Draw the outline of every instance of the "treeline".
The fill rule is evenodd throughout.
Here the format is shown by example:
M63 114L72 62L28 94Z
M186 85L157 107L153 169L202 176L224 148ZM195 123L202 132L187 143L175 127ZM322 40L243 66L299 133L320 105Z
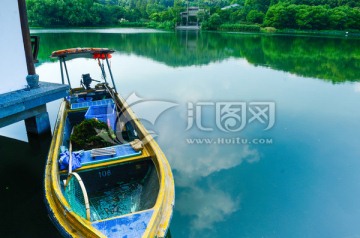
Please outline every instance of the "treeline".
M200 23L203 29L214 30L259 31L261 27L270 27L278 29L321 30L338 30L353 29L360 30L360 0L355 0L200 0L189 2L189 6L200 6L200 10L196 17L192 17L191 21ZM188 3L186 0L26 0L27 4L29 22L31 26L53 27L62 26L112 26L116 25L157 27L170 29L185 20L180 18L180 12L185 11Z
M128 1L128 4L123 4L119 1L110 0L98 0L100 1L92 0L26 0L29 24L33 26L51 27L55 26L110 26L115 25L122 21L127 22L138 22L146 18L141 11L143 7L140 6L133 1Z
M264 25L281 29L289 28L290 29L313 30L335 30L356 29L360 29L360 8L354 8L347 6L341 6L332 8L328 5L309 5L283 4L280 3L270 7L266 14L264 21Z
M211 8L212 14L204 20L204 26L208 29L222 29L224 24L228 25L231 24L235 27L241 24L256 24L262 27L273 27L277 29L319 30L338 30L353 29L360 30L360 0L245 0L238 6L224 10L219 7Z

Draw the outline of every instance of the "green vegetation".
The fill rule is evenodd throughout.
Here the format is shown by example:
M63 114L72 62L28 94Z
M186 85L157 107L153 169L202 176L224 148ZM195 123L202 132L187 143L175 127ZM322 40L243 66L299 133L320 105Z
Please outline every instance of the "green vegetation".
M252 32L260 32L260 26L256 25L252 25L236 24L223 24L219 26L220 30L231 31L235 31Z
M70 138L73 146L73 150L87 150L95 148L99 148L109 146L113 145L102 138L113 138L113 132L109 130L108 126L103 122L99 121L95 119L86 119L79 124L74 127L73 133Z
M322 5L312 6L306 5L284 4L280 3L270 7L264 19L264 25L274 27L280 29L290 28L291 29L314 30L330 30L360 29L360 8L352 8L348 6L341 6L332 8L328 5Z
M28 12L28 17L30 26L35 27L65 27L69 26L76 27L108 26L139 27L148 27L172 29L175 25L175 23L180 11L175 11L176 7L169 7L174 5L174 0L162 0L158 3L152 0L118 0L44 0L26 0Z
M261 28L269 27L280 29L313 30L360 30L360 1L356 0L230 0L199 0L188 3L192 6L200 6L201 10L197 14L196 19L201 25L204 30L254 31L254 24ZM152 0L26 0L27 4L29 21L31 26L52 27L81 26L111 26L144 27L167 29L172 29L181 22L180 13L186 10L187 0L162 0L158 1Z

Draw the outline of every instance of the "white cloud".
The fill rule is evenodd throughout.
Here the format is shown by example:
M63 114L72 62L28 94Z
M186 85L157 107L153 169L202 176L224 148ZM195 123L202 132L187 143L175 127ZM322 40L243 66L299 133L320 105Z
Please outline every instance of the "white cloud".
M214 188L204 190L200 188L195 187L188 191L179 194L177 200L176 209L183 215L192 217L190 222L191 226L192 237L196 237L196 233L200 231L205 229L212 230L214 223L220 222L225 220L229 216L240 208L240 198L232 198L230 194L226 193L221 190Z

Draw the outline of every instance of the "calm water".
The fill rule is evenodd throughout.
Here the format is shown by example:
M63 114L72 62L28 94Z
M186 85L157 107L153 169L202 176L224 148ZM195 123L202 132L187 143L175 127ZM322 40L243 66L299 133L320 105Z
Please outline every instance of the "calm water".
M360 148L360 39L292 36L270 36L246 34L167 32L145 31L130 29L85 30L33 32L41 36L40 62L36 69L42 81L60 82L59 64L48 57L53 50L71 47L107 47L117 50L111 61L118 89L125 98L133 93L151 103L133 108L138 116L149 120L149 115L156 116L159 101L173 102L175 106L161 114L153 124L147 121L146 126L157 134L157 140L170 161L174 174L176 186L176 204L170 232L175 237L360 237ZM0 134L20 141L0 137L1 163L0 174L1 188L1 237L47 237L55 237L55 230L47 218L42 198L42 177L48 145L48 138L31 145L22 141L27 141L23 122L0 129ZM75 60L68 65L73 85L78 85L82 73L90 73L95 78L100 78L94 60ZM47 104L52 124L54 122L60 101ZM194 126L187 130L190 119L194 117ZM241 130L234 132L240 125L244 125Z

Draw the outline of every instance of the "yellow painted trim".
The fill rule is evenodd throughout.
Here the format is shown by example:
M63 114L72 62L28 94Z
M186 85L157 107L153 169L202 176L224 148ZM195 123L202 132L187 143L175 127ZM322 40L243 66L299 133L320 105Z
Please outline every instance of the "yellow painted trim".
M166 158L156 142L139 121L134 113L125 101L125 100L118 95L118 99L125 109L123 113L125 114L127 113L130 118L137 118L133 120L137 130L142 134L144 138L149 138L149 142L145 146L149 151L150 154L157 169L159 181L159 194L155 204L153 208L154 212L152 217L144 234L143 237L164 237L169 227L173 211L174 202L175 196L175 192L173 176L170 167Z

